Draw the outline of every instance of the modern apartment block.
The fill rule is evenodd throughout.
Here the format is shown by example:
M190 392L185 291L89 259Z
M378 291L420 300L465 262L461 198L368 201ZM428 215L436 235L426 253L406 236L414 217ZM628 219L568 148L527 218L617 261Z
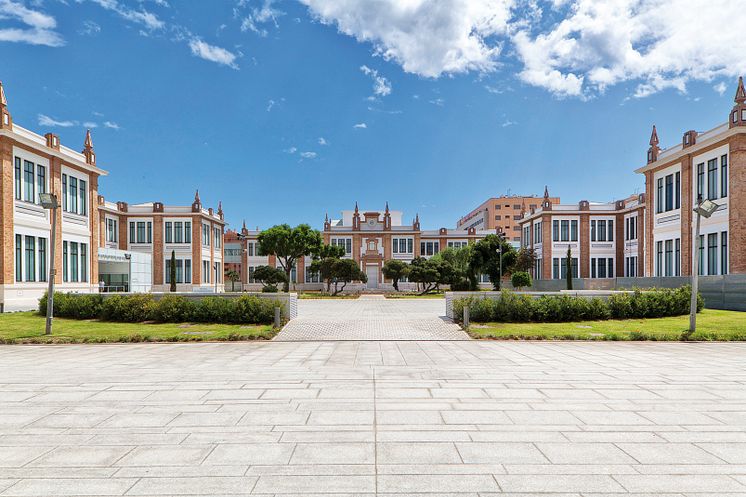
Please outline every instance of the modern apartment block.
M152 291L158 292L169 291L171 284L171 259L174 254L176 266L176 289L181 292L201 291L210 292L222 292L224 288L224 214L220 203L217 211L203 206L197 191L191 206L175 206L165 205L161 202L152 202L130 205L125 202L107 202L102 195L98 197L101 228L101 248L110 250L101 255L100 271L104 289L114 291L141 290L149 272ZM132 255L146 255L152 261L150 271L145 270L145 275L132 274L132 262L129 268L121 265L122 260L132 260ZM134 280L139 275L143 280Z
M521 241L520 221L522 217L522 213L538 207L542 201L541 197L533 196L511 196L507 195L488 199L457 222L457 229L463 229L474 228L478 230L497 230L505 234L508 240L516 242ZM560 204L560 197L550 197L552 204Z
M60 290L85 293L98 291L98 261L99 231L97 198L99 177L108 174L97 166L90 131L86 134L81 153L61 144L59 137L52 132L42 136L19 126L13 120L3 86L0 82L0 160L2 165L0 215L2 226L0 245L2 267L0 271L0 309L6 311L36 308L38 300L47 288L50 262L52 211L42 208L39 194L52 192L59 198L60 207L57 211L55 254L55 283Z
M728 115L727 122L705 132L690 130L685 132L680 143L665 149L660 149L657 131L654 125L647 154L647 164L635 171L644 175L649 208L646 213L646 237L649 241L650 248L644 261L646 274L650 276L691 276L694 255L699 258L699 272L703 275L718 275L734 273L746 274L746 250L742 247L746 241L746 94L742 78L739 78L733 106ZM694 254L694 242L693 209L697 204L698 199L714 201L719 207L709 219L702 219L698 254Z
M544 198L538 207L524 214L520 222L522 233L522 247L533 248L537 257L533 273L534 279L565 279L567 274L567 250L571 251L571 270L573 278L591 278L596 279L613 278L619 276L634 277L642 275L639 266L645 255L644 230L645 194L633 195L625 199L611 203L599 204L584 200L576 204L554 204L545 188Z

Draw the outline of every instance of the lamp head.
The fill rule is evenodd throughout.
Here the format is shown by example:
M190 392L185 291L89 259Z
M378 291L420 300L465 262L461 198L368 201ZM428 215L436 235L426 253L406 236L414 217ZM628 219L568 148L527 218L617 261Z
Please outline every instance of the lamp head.
M706 218L710 218L719 207L719 205L712 201L708 199L706 199L697 206L693 211L697 213Z
M49 193L40 193L39 196L40 202L43 208L48 209L57 209L59 206L58 201L56 195Z

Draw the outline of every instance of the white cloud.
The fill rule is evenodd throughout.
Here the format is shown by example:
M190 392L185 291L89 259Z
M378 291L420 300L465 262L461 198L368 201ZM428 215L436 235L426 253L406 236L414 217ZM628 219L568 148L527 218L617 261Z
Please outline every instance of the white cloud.
M209 44L198 38L193 38L189 43L192 54L203 59L227 66L237 70L238 68L236 61L237 55L223 48Z
M71 127L77 125L77 121L65 120L56 120L46 115L42 114L38 114L38 122L39 126L52 127Z
M283 151L289 154L295 154L297 151L298 150L297 147L293 146L288 149L287 149Z
M511 126L516 124L518 123L509 119L506 119L501 125L503 128Z
M724 94L727 89L727 85L723 82L721 80L721 82L713 86L713 89L721 96Z
M92 122L86 121L87 122L83 122L82 125L84 128L93 129L98 127L98 125L96 122Z
M370 98L388 96L392 91L392 87L390 82L387 78L380 76L377 70L372 69L365 65L361 65L360 69L363 73L371 77L373 81L373 92L374 96Z
M323 137L319 137L318 140L318 144L322 146L324 146L328 145L328 141Z
M300 155L302 159L313 159L317 157L317 152L307 151L305 152L301 152Z
M268 35L268 31L263 25L271 22L275 28L279 28L277 18L285 14L285 13L273 7L275 0L264 0L262 7L253 7L248 15L243 19L240 27L241 31L251 31L263 37ZM244 6L248 3L244 0L239 1L239 8Z
M689 80L710 81L717 76L733 76L746 69L746 52L743 48L742 31L733 24L734 20L743 18L742 2L727 0L567 0L567 16L546 30L541 23L519 27L513 37L517 53L524 66L519 76L530 84L545 88L559 96L587 97L604 92L607 87L626 81L639 82L633 96L641 98L670 87L684 93Z
M432 104L441 107L443 107L445 103L445 100L441 98L436 98L428 102Z
M4 27L0 24L0 42L12 42L55 47L63 46L65 42L61 35L55 31L57 22L55 18L38 10L29 9L21 3L10 0L0 0L0 23L10 21L16 24L15 27ZM18 27L17 23L21 23L24 27Z
M495 36L507 33L510 8L516 0L382 0L373 2L369 0L300 0L321 23L335 25L339 31L360 41L372 43L377 54L400 64L405 71L428 77L437 77L445 73L461 73L473 70L484 71L494 70L501 47Z
M353 128L358 129L367 129L367 124L363 122L362 123L358 123L354 125L353 124Z
M115 122L110 121L106 121L103 123L104 127L117 131L121 129L120 125Z
M266 111L269 112L271 111L274 106L276 102L272 99L270 99L267 104Z
M143 25L148 29L153 30L161 29L165 27L165 23L158 18L157 15L147 10L141 6L140 10L136 10L124 5L120 4L118 0L88 0L97 4L103 8L114 12L124 19L128 21ZM75 0L80 3L85 0Z
M94 36L100 33L101 29L100 25L93 21L89 20L84 20L82 26L78 31L79 34L87 36Z

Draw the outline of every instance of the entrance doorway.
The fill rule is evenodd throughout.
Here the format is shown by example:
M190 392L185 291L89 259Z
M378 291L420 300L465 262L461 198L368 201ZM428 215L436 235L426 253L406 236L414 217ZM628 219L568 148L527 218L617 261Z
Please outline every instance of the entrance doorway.
M378 265L366 265L366 273L368 281L367 282L366 288L371 289L377 289L379 280L378 275L379 270Z

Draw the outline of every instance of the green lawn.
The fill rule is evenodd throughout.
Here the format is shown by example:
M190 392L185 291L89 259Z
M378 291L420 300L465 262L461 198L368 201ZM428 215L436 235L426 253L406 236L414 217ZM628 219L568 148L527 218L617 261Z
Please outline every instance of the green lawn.
M276 331L268 325L190 324L176 324L124 323L106 322L94 320L76 320L60 318L54 318L52 336L44 335L45 318L34 312L0 314L0 343L86 343L160 341L210 341L272 339Z
M472 323L469 329L470 335L475 338L498 339L551 340L679 340L683 332L687 330L689 325L689 315L665 318L624 320L592 321L558 323ZM691 336L691 340L746 340L746 313L741 312L706 309L697 315L697 332Z
M392 299L407 299L411 298L426 299L444 299L444 293L429 293L424 295L416 293L410 292L406 293L389 293L385 294L385 298Z

